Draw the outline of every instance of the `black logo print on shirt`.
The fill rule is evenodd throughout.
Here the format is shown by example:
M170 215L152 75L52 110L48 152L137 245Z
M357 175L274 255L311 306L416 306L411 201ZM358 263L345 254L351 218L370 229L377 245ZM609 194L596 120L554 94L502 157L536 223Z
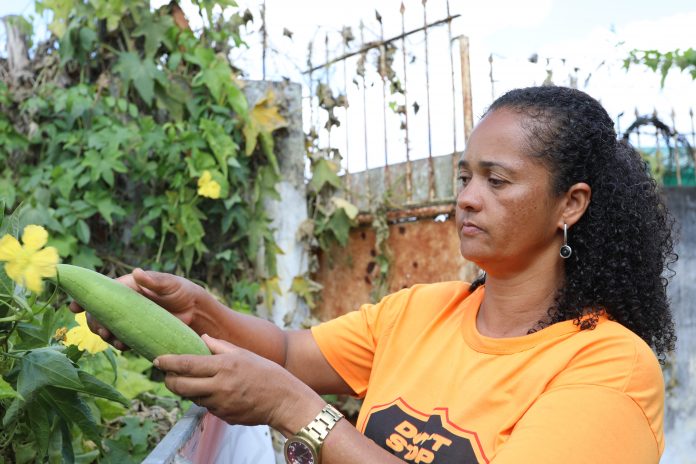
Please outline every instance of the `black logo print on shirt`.
M488 463L480 446L476 433L464 430L450 423L447 418L447 410L443 408L438 409L428 416L410 408L403 400L399 399L386 407L375 407L368 417L364 432L365 435L396 456L410 463L445 464L480 464L477 454L482 458L481 463ZM474 452L475 445L480 453Z

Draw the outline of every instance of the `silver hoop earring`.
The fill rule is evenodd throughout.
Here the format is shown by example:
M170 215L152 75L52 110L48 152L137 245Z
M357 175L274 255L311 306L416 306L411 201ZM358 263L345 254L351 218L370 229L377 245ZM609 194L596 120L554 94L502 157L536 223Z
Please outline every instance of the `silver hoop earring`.
M560 249L560 256L564 259L565 259L569 258L572 254L572 248L568 245L567 240L567 224L564 223L564 243Z

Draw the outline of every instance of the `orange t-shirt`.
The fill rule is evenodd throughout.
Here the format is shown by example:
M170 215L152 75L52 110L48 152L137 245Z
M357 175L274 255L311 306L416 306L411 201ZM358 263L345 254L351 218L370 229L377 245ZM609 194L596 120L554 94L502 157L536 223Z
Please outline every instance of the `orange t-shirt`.
M358 429L381 446L407 462L448 464L491 463L556 463L569 464L584 463L639 464L658 463L664 447L663 430L664 387L660 366L649 346L627 328L603 317L594 330L581 330L571 321L560 322L530 335L511 338L490 338L478 334L475 320L486 287L471 292L463 281L414 286L386 297L381 301L312 328L313 336L330 364L364 401L357 422Z

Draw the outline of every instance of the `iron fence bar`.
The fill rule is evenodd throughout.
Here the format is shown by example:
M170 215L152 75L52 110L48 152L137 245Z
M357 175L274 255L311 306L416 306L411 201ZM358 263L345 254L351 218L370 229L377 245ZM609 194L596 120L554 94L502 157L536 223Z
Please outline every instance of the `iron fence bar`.
M364 137L365 172L366 180L366 190L368 202L368 206L371 206L371 197L370 193L371 189L369 179L368 150L368 136L367 113L366 83L365 70L363 67L362 74L363 113ZM360 31L361 50L364 43L364 24L361 19L359 27ZM364 59L366 60L367 51L365 51Z
M452 120L453 128L452 132L453 136L453 154L457 152L457 128L456 105L455 72L454 67L453 48L452 25L450 20L447 24L448 32L449 53L450 67L451 89L452 113ZM452 190L453 196L456 196L457 188L457 165L458 161L456 156L452 156L453 163L452 176ZM450 17L450 4L448 0L446 2L446 8L447 16Z
M268 46L267 42L268 38L267 34L266 13L266 1L264 0L261 6L261 17L262 47L262 80L266 81L266 66L267 46Z
M384 156L385 165L384 169L385 183L387 190L391 185L390 178L388 156L388 146L387 123L387 99L386 92L387 80L386 78L387 68L386 60L387 48L384 42L384 30L382 21L379 18L380 28L380 39L382 43L380 50L379 73L382 80L382 91L383 103L382 107L383 119Z
M330 114L327 114L327 140L328 148L331 149L331 133L332 127ZM329 76L330 70L330 66L325 67L325 79L326 91L330 91L329 82L330 81ZM325 36L324 44L325 46L325 58L328 62L329 52L329 43L328 32ZM334 111L334 108L331 108L330 111Z
M672 132L674 135L674 161L676 165L675 167L677 178L677 185L682 185L681 169L679 157L679 140L677 130L677 126L675 120L674 108L672 108L672 113L670 113L672 120Z
M308 73L309 83L309 112L310 130L315 128L314 122L313 85L313 72ZM311 40L308 44L307 57L307 64L311 69L312 63L312 59L313 45Z
M459 13L450 17L441 19L430 24L427 24L422 27L406 32L383 41L378 41L367 43L368 44L363 43L360 49L337 57L327 62L304 71L304 74L315 71L322 68L348 58L359 55L370 50L404 38L410 35L426 30L426 29L442 25L461 16Z
M347 101L348 97L347 68L346 59L343 62L343 89L346 100L346 106L344 106L345 126L345 148L346 152L345 156L346 164L346 171L345 176L346 188L349 200L352 204L353 200L353 194L352 190L349 165L350 161L349 142L350 137L349 128L349 114ZM347 48L347 42L344 35L342 42L343 44L343 52L345 55Z
M403 72L404 86L403 84L404 105L404 122L406 158L406 176L407 202L411 204L412 198L412 165L410 157L409 132L408 111L409 111L407 89L407 63L405 25L405 6L402 0L400 10L401 15L402 43Z
M431 202L434 198L434 165L432 155L432 139L431 116L430 93L429 59L428 35L427 20L427 0L422 0L425 46L425 66L426 88L426 102L428 137L428 147L429 171L428 175L429 181L429 199Z
M695 174L696 172L696 133L694 123L694 115L693 108L690 108L689 111L691 126L691 141L692 139L691 148L691 153L694 160L694 164Z
M469 37L462 35L459 36L460 50L461 74L463 107L464 117L464 143L466 144L470 136L473 129L473 111L472 98L471 79L469 55Z
M640 149L642 148L640 140L640 130L636 131L636 140L638 149ZM634 108L634 113L636 120L640 117L637 107Z
M656 125L655 128L655 139L656 143L655 147L656 147L655 155L658 168L662 168L662 156L660 146L660 133L659 129ZM653 118L657 119L657 112L655 108L653 111Z

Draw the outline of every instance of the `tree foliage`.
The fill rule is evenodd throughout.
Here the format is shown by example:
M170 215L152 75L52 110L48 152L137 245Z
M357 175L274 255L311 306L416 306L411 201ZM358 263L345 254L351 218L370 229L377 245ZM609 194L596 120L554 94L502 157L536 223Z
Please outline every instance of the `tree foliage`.
M624 61L624 67L628 70L631 64L639 64L647 66L652 70L661 74L661 86L664 86L665 79L671 69L676 68L683 72L684 71L688 72L695 81L696 79L696 50L690 48L683 51L679 49L673 51L663 52L656 50L633 50Z
M271 144L256 142L270 139L270 133L284 124L272 95L259 102L260 107L249 108L240 80L224 52L233 43L242 43L239 30L243 22L238 14L227 20L212 10L234 4L230 1L194 1L208 22L201 31L191 31L175 3L152 12L146 0L38 0L37 11L50 10L52 38L36 47L29 80L0 82L0 195L10 210L21 200L28 204L25 220L46 226L65 261L119 275L136 266L185 274L207 285L231 304L252 309L256 304L256 275L273 277L275 248L263 202L275 196L279 172ZM197 194L197 182L206 170L220 186L220 199L209 199ZM265 268L261 271L256 259L260 249L265 250Z

